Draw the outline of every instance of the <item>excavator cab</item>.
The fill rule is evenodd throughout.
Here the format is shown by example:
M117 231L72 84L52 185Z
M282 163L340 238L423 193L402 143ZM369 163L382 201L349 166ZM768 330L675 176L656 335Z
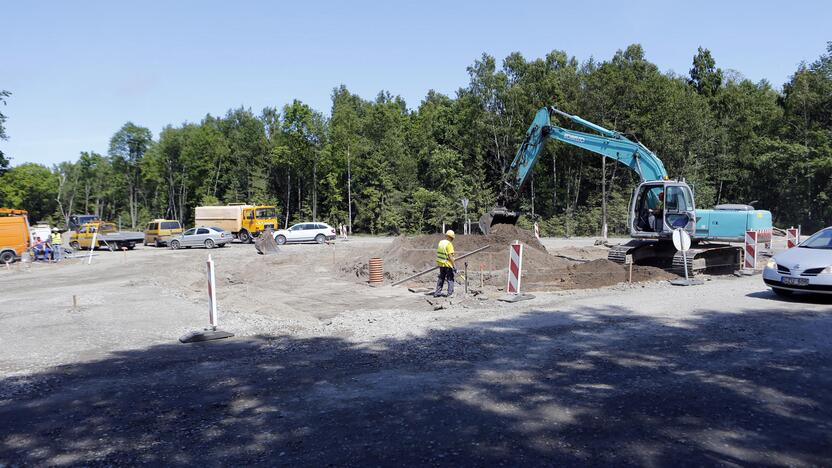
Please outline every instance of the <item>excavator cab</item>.
M664 180L642 182L635 190L631 199L629 218L629 225L632 236L638 238L666 239L671 237L673 230L683 228L693 235L696 221L693 195L689 186L684 182Z

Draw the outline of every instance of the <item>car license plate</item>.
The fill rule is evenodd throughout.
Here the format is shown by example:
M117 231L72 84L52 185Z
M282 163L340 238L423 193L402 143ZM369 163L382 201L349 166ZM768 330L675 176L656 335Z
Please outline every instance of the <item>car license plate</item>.
M800 286L807 286L809 282L809 280L805 278L798 278L784 277L783 276L782 281L785 285Z

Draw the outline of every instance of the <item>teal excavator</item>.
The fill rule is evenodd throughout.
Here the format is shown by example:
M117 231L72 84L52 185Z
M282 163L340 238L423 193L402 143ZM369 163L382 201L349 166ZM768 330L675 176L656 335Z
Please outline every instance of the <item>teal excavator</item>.
M546 142L552 140L579 147L625 165L639 175L640 183L633 191L629 206L628 227L632 241L611 247L608 258L622 264L630 254L635 264L656 266L681 271L684 267L684 257L672 245L672 232L679 228L686 230L695 244L686 257L689 271L707 271L732 270L739 265L742 248L728 244L743 241L747 230L772 231L771 212L740 204L720 205L710 210L699 210L695 208L693 191L684 180L671 180L660 158L639 142L630 140L622 134L549 106L537 112L514 159L505 175L498 205L480 219L479 228L487 235L496 224L516 224L519 217L518 207L520 196ZM551 119L557 116L564 118L593 132L577 131L553 125Z

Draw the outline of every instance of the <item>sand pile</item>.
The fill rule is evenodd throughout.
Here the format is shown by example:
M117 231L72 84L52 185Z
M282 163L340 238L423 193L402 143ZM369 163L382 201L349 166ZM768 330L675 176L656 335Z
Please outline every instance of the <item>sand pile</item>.
M528 291L543 291L594 288L613 285L627 280L628 268L599 257L598 251L580 251L570 247L550 253L530 232L511 225L496 225L490 235L458 235L454 242L457 257L485 246L490 246L486 250L458 262L457 270L463 272L467 261L469 284L479 288L480 283L490 287L503 288L507 284L508 246L517 240L524 244L523 259L522 289ZM386 280L396 281L435 266L436 244L445 237L441 234L397 238L388 249L376 255L383 260ZM651 281L676 277L659 269L648 267L634 267L633 281ZM355 259L355 262L343 265L341 269L344 274L366 281L368 275L367 259ZM436 274L428 274L408 282L413 285L424 286L433 285Z

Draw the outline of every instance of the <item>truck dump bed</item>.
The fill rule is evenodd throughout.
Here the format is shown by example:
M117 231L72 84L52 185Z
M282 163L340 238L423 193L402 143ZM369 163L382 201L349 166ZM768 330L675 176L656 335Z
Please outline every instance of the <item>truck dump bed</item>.
M239 232L242 228L242 210L247 207L251 207L248 205L232 205L228 206L207 206L197 207L195 213L195 226L206 226L217 227L233 233Z

